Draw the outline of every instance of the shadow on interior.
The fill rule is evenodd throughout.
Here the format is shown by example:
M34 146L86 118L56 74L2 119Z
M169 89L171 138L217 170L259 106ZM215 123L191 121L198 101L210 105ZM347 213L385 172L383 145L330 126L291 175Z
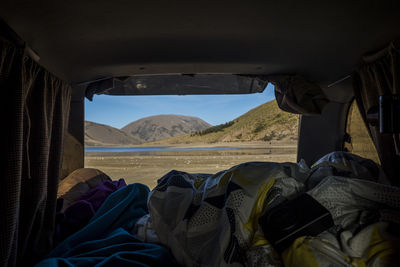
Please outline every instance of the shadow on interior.
M241 2L224 1L179 2L135 1L3 1L0 10L0 84L3 94L3 130L2 147L4 155L0 185L0 266L120 265L124 264L156 266L226 266L230 265L261 266L395 266L399 264L400 182L400 42L400 3L395 1L330 3L281 1ZM300 115L297 163L251 162L238 165L217 174L203 175L172 171L161 178L153 191L140 184L122 185L97 170L84 169L84 98L92 99L95 94L126 95L244 94L262 92L268 83L274 84L276 100L282 110ZM77 180L65 201L73 202L100 183L105 189L116 188L94 212L84 201L76 204L84 223L64 236L56 235L62 230L66 203L57 200L58 183L72 172ZM349 115L357 107L365 125L365 134L373 143L377 153L375 161L353 151L354 136L348 131ZM77 142L69 144L69 135Z

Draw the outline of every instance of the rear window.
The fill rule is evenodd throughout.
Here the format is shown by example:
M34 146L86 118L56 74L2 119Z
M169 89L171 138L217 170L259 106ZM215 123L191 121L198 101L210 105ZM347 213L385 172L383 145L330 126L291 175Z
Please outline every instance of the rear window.
M281 111L273 97L273 87L261 94L233 96L166 96L150 97L134 96L130 97L98 96L91 102L86 101L85 116L85 167L99 169L115 180L123 177L127 183L141 182L152 188L157 184L157 180L172 169L194 173L216 173L243 162L256 161L295 162L297 155L297 134L299 116ZM126 115L129 124L121 123L122 127L115 123ZM159 115L153 116L146 107L156 110ZM190 113L183 113L186 103L188 103ZM211 120L224 116L217 124ZM207 125L200 125L199 121L207 122ZM189 124L197 127L186 128ZM196 111L196 118L186 116L193 116ZM236 110L238 114L231 114Z
M380 162L377 152L371 137L368 132L368 130L363 120L355 100L353 102L348 113L346 130L348 137L345 143L345 150L362 157L370 159L379 164Z

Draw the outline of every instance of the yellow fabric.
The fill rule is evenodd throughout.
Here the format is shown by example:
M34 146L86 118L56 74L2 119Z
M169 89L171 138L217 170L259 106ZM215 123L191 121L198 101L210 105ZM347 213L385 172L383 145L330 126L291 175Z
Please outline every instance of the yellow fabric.
M380 232L379 226L377 223L373 228L371 234L369 244L365 254L362 258L351 258L349 259L353 266L362 267L366 267L372 262L370 261L379 259L379 262L385 266L394 266L391 264L394 264L393 260L396 254L396 250L392 241L388 240L385 240L382 236Z
M221 177L219 182L218 185L220 187L225 187L229 181L233 179L234 177L235 182L239 184L240 186L245 187L250 185L254 185L254 181L252 181L245 173L244 174L240 164L239 165L232 168L228 171Z
M348 258L347 260L353 265L351 266L360 267L367 267L365 260L361 258Z
M371 235L368 250L367 248L366 259L367 263L371 260L377 257L378 258L383 262L388 263L390 263L391 259L396 255L396 251L393 242L389 240L385 240L380 233L378 225L374 225Z
M309 247L307 237L300 237L293 242L291 246L284 251L281 256L285 267L319 267L318 262L311 248Z
M205 181L207 179L200 177L196 177L196 179L194 181L194 187L197 189L199 189Z
M228 171L228 172L225 173L220 179L218 183L218 187L225 187L228 183L232 177L233 173Z
M244 227L252 233L254 234L252 242L252 246L260 246L268 244L268 242L263 235L257 233L258 227L258 222L261 215L263 211L265 201L269 191L275 183L275 179L271 179L268 181L259 188L257 195L257 197L248 220L244 225Z
M256 233L253 238L252 243L252 247L267 245L270 243L265 239L264 235L263 235Z
M368 247L365 254L362 258L353 258L343 255L345 257L342 259L348 262L353 266L358 267L365 267L374 261L376 265L377 260L383 266L396 266L394 265L396 258L396 249L393 241L384 239L380 232L379 225L374 225L372 230ZM313 246L309 244L310 240L309 237L300 237L294 241L292 245L281 254L284 266L297 266L295 267L308 266L312 267L317 266L323 266L327 263L321 258L315 257L320 253L325 254L318 249L314 251ZM334 253L330 256L334 257ZM324 256L329 256L328 254Z

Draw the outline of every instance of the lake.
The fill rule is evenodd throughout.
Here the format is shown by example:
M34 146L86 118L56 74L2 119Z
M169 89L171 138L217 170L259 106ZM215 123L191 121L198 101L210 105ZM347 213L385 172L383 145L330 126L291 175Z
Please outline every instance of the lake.
M211 151L232 150L237 150L240 148L226 147L207 147L181 148L167 147L163 147L159 146L161 147L85 147L85 152L145 152L166 151Z
M92 147L87 147L85 157L85 167L99 169L115 180L123 177L128 184L139 182L147 185L152 189L157 183L158 179L173 169L190 173L208 173L213 174L244 162L254 161L285 162L297 162L297 147L295 143L291 144L283 143L282 145L275 143L271 146L262 142L247 144L235 144L237 148L232 146L211 144L204 147L198 147L194 145L187 144L187 147L170 147L161 145L156 147Z

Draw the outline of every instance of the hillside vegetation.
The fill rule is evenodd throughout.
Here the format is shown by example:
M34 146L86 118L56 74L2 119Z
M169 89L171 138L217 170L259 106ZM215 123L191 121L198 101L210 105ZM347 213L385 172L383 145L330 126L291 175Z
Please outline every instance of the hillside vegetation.
M275 100L273 100L257 107L249 111L243 115L229 122L202 130L193 132L182 136L170 138L154 142L151 144L174 144L197 143L235 142L256 141L272 141L279 140L286 141L297 140L298 130L298 115L293 114L282 111L278 106Z

